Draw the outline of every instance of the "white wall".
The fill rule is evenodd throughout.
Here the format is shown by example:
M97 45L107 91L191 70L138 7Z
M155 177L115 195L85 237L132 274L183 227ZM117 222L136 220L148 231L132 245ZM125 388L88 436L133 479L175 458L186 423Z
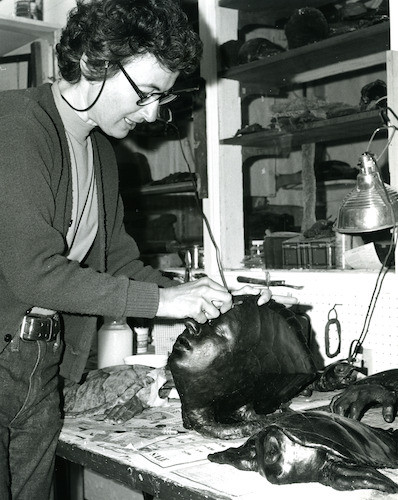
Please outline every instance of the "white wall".
M323 271L296 270L276 271L271 270L271 280L284 280L288 284L303 286L303 290L298 290L281 287L272 287L272 293L279 295L290 295L297 298L300 305L308 309L318 350L326 365L338 359L342 359L348 356L351 342L359 338L363 328L365 318L376 282L377 276L377 271ZM369 374L398 367L398 345L397 332L398 328L397 287L397 275L393 272L389 272L382 285L380 293L363 347L367 350ZM326 357L324 335L329 312L337 303L336 310L341 326L342 337L341 354L332 359ZM226 276L228 284L232 289L239 289L243 284L236 281L236 276L241 275L264 278L260 270L252 271L247 269L240 271L227 271Z
M2 0L0 3L0 15L5 16L13 17L15 14L15 0Z
M43 0L43 20L50 23L54 23L64 25L69 11L72 8L76 5L76 0ZM0 15L4 16L15 17L15 0L0 0Z
M43 11L43 20L47 22L53 22L61 25L65 24L68 12L76 5L76 0L44 0Z

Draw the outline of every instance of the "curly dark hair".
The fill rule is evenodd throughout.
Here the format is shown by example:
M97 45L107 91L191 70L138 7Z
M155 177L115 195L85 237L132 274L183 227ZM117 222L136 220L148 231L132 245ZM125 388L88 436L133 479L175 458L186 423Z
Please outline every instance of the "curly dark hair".
M67 23L61 34L60 42L56 46L59 70L63 78L72 83L78 82L81 77L80 60L84 52L86 56L87 73L83 74L90 81L101 80L104 76L105 62L109 61L108 75L114 75L118 70L115 62L125 63L132 57L147 53L154 55L162 66L172 72L179 72L184 75L192 73L198 65L202 52L202 44L198 36L189 25L187 17L181 9L177 0L77 0L77 5L69 14Z

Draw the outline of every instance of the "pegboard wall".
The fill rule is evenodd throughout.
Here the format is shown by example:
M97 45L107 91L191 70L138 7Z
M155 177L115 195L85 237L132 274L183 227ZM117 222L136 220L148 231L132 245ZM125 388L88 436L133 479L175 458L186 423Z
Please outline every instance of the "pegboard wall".
M359 338L362 332L372 293L354 291L348 294L340 293L333 296L330 292L324 293L308 293L300 295L300 305L310 305L312 309L308 310L317 346L326 364L336 359L348 357L351 343ZM382 292L379 296L363 346L364 350L365 362L370 373L376 371L398 367L398 310L397 305L398 297ZM334 358L328 358L326 354L325 335L325 328L329 318L335 318L335 310L341 326L341 352ZM332 351L336 344L332 331ZM330 311L334 306L334 311Z
M153 326L151 333L156 354L168 355L171 353L173 345L178 335L185 329L185 325L183 321L176 321L168 320L156 319Z
M291 271L271 271L271 280L277 280L281 279L290 284L303 286L303 290L296 290L283 287L272 287L272 293L279 295L291 295L297 298L300 308L306 311L310 318L314 337L314 348L320 356L325 365L348 356L351 343L360 336L376 282L378 272L347 272L341 271L321 272ZM384 280L379 294L366 338L363 344L365 365L368 369L369 374L391 368L398 368L398 277L393 273L389 273ZM335 358L327 358L325 344L325 329L330 311L334 306L341 326L341 352ZM231 287L237 289L241 288L242 284L232 280ZM252 274L245 273L245 275L254 277L256 273ZM334 313L330 317L336 317Z
M346 272L342 271L316 272L288 270L290 271L271 271L273 280L284 280L290 284L303 286L303 290L294 290L283 287L272 287L272 294L296 296L299 306L310 316L314 339L313 347L319 358L325 365L348 356L352 342L359 338L363 329L366 316L377 279L377 272ZM392 368L398 368L398 276L394 273L389 273L383 282L369 327L369 331L363 344L364 352L364 362L369 374ZM156 320L152 332L153 343L157 354L169 354L177 337L185 328L184 321ZM325 330L330 311L334 307L341 326L341 351L335 358L327 358L325 344ZM226 273L228 286L233 290L239 290L243 284L236 282L236 276L244 274L248 276L262 278L258 272L239 272ZM330 317L336 317L334 311Z

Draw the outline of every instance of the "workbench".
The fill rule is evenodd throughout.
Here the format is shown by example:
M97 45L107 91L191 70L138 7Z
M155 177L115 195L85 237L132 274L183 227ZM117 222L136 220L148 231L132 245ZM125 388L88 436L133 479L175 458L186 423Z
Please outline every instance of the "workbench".
M158 408L148 408L125 424L113 424L91 418L66 418L58 446L57 455L72 464L89 469L103 476L117 481L136 491L142 491L144 500L156 498L163 500L260 500L295 498L311 500L397 500L398 495L388 495L372 490L358 490L351 492L340 492L317 483L305 484L273 485L255 472L238 470L231 466L212 463L206 459L209 453L233 446L240 446L246 439L228 441L205 438L195 431L188 431L182 427L180 401L170 401L166 406ZM297 409L318 407L312 399L301 396L293 401L292 408ZM375 409L368 419L369 425L388 428L392 424L385 424L381 416L381 410ZM398 471L388 470L382 471L398 483ZM321 398L330 401L329 392Z

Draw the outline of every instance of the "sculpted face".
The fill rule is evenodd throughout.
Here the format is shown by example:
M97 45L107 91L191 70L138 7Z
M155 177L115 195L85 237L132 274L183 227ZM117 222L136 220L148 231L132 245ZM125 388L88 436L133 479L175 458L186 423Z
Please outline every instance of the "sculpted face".
M216 319L202 325L191 320L186 323L186 330L179 336L174 345L171 359L176 368L185 370L193 375L209 369L217 369L223 371L227 368L227 364L248 353L258 341L258 328L242 329L242 322L246 323L242 317L240 308L241 304L237 302L232 310Z
M216 364L220 364L229 357L235 346L235 335L230 334L234 332L226 332L221 324L213 329L203 327L197 323L191 322L187 322L186 327L186 331L180 335L173 348L173 354L175 361L175 365L180 368L184 368L191 373L200 372L207 369L212 365Z
M257 306L257 297L242 295L234 298L234 307L216 319L201 325L191 320L187 322L185 331L177 338L168 362L181 402L184 426L195 429L207 435L225 438L238 437L251 433L253 429L252 422L258 420L256 416L271 413L298 392L314 378L316 370L297 318L283 306L272 301L262 306Z

